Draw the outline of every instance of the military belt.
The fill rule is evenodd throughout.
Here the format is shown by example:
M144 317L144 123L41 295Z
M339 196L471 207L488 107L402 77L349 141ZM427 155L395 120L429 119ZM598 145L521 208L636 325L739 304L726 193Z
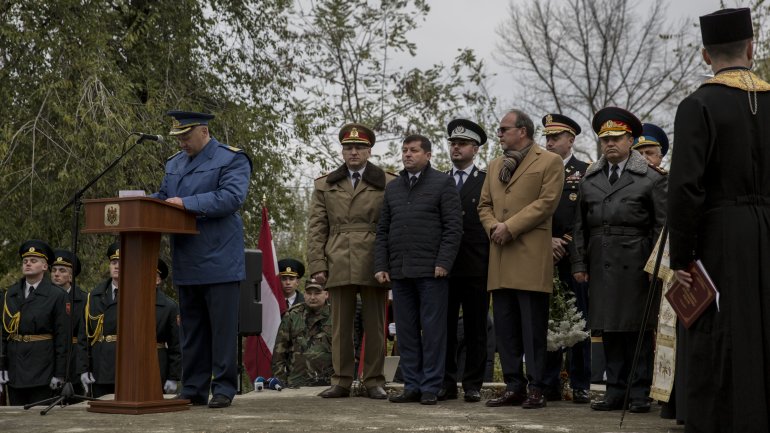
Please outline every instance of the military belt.
M370 223L348 223L346 224L336 224L332 226L330 232L334 234L350 232L376 232L376 224Z
M634 227L616 226L604 226L600 227L592 228L590 232L591 236L613 235L630 236L647 236L650 234L650 230L641 228Z
M44 334L22 335L17 334L9 336L10 340L18 342L33 342L49 340L53 339L53 334Z
M99 342L117 342L118 336L116 335L102 335L96 340Z

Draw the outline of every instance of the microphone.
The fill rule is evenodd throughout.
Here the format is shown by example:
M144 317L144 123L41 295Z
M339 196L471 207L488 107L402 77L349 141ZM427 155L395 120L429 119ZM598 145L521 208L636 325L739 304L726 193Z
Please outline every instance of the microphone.
M276 378L272 377L267 380L267 385L268 389L272 389L274 390L281 391L283 387L281 381Z
M259 392L263 390L265 385L265 378L261 376L259 376L255 379L254 384L254 390Z
M137 132L133 133L138 136L139 136L139 141L147 140L152 141L161 142L159 143L164 143L165 141L164 137L161 135L154 135Z

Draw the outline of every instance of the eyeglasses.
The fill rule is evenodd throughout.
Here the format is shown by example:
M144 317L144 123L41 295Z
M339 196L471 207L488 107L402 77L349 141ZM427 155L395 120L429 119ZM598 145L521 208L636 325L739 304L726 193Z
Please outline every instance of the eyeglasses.
M510 126L508 127L500 127L496 129L497 134L499 134L501 135L511 129L518 129L523 127L515 126Z

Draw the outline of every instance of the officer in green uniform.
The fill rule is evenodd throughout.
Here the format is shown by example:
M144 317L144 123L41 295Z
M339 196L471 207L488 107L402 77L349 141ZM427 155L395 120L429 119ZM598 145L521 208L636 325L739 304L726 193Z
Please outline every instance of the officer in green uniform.
M291 387L329 385L333 370L331 352L332 337L331 329L330 308L327 302L328 294L322 285L314 280L307 280L305 287L305 302L293 306L282 319L277 335L272 358L272 371L274 376Z
M120 253L119 243L115 242L108 247L107 254L109 265L110 277L97 285L88 295L85 308L85 326L79 340L82 354L87 345L91 345L92 365L90 369L87 360L81 360L81 381L84 387L92 389L92 396L97 398L115 392L115 369L117 333L119 266Z
M2 350L0 350L0 385L7 384L10 405L24 405L51 397L51 391L61 386L66 372L66 354L68 330L68 320L65 299L66 293L51 282L47 272L53 257L53 251L45 242L38 240L28 240L21 245L19 252L22 262L23 277L8 289L3 296L2 327Z
M181 377L181 356L179 326L179 308L177 303L163 292L162 283L168 275L169 271L167 265L162 259L158 259L158 263L156 279L156 335L158 358L160 369L160 375L164 393L169 394L175 394L177 390L177 384Z

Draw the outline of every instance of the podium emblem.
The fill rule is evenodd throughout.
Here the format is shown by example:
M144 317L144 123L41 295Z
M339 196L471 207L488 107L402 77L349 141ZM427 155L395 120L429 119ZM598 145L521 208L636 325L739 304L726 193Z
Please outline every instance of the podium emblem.
M115 226L119 225L120 221L120 204L106 204L104 210L104 226Z

